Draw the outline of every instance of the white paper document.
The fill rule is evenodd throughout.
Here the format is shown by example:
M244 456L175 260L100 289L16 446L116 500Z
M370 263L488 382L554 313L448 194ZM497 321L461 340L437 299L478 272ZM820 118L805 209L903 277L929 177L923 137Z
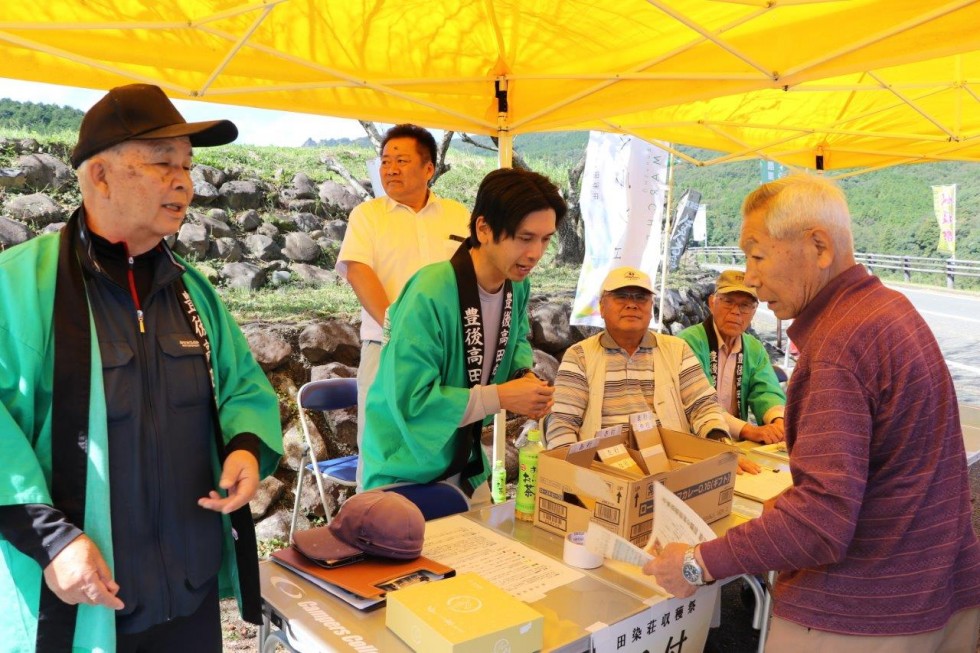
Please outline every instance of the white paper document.
M652 558L651 554L594 522L590 522L586 535L585 545L587 550L606 559L614 560L637 566L642 566Z
M690 507L659 482L654 484L654 513L653 526L650 538L645 548L653 551L671 542L681 542L693 545L717 538L715 534L708 524Z
M454 568L458 573L474 572L521 600L531 602L541 599L549 591L583 577L583 574L550 557L476 523L460 515L456 515L426 523L425 543L422 554L431 559Z
M640 653L654 651L702 651L718 596L718 585L709 585L698 589L695 595L686 599L653 600L651 607L629 619L606 628L594 634L592 639L593 649L596 653ZM714 533L701 517L660 483L654 483L654 517L653 532L647 546L648 551L655 543L685 542L695 544L715 538ZM623 563L641 566L652 557L647 551L595 524L590 524L586 539L586 546L599 548L610 559L618 562L606 563L611 569ZM639 570L634 570L638 579L646 580L654 590L666 596L670 596L654 582L654 577L639 575ZM622 569L620 573L629 573L628 569Z

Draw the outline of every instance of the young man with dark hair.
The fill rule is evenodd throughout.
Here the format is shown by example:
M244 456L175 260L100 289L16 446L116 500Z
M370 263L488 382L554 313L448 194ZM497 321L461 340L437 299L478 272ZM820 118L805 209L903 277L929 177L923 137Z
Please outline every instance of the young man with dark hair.
M409 282L389 311L378 376L368 395L366 424L361 452L365 489L397 482L430 482L444 479L460 486L476 505L487 499L488 464L479 442L483 421L502 409L539 419L551 408L553 389L529 371L534 363L528 335L529 272L538 264L567 209L556 186L538 173L510 168L491 172L481 183L470 223L470 236L449 261L424 267Z
M385 311L398 295L410 277L425 265L449 259L466 236L469 213L463 204L439 197L428 188L435 171L436 155L435 139L428 131L415 125L400 124L387 131L382 142L381 179L386 195L363 203L351 212L345 237L338 256L336 271L350 283L362 306L360 335L362 343L358 376L358 448L363 438L367 392L377 373ZM357 477L360 485L361 470L359 466Z

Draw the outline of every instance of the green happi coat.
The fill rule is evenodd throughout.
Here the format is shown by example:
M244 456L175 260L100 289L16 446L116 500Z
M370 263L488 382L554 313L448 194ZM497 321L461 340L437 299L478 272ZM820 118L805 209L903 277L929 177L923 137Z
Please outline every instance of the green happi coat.
M367 489L398 482L428 482L439 478L452 462L457 438L469 436L467 428L458 428L469 399L462 326L456 279L451 262L442 262L424 267L410 279L397 300L389 309L387 341L382 350L378 375L367 396L367 414L361 452L364 473L363 484ZM529 324L527 310L529 283L525 280L513 284L513 309L510 335L503 356L492 383L507 382L517 370L533 367L533 355L528 339ZM471 454L471 462L480 456L483 472L470 478L474 487L487 480L489 466L482 450Z
M0 373L0 449L3 453L3 471L0 475L0 505L29 504L51 504L51 437L54 354L53 314L60 233L38 237L0 255ZM188 266L182 278L205 326L212 349L212 364L222 437L226 445L237 433L254 432L261 439L260 472L263 477L274 472L283 449L276 394L250 352L245 338L209 283L200 273ZM91 357L91 395L89 413L89 445L84 533L96 543L111 568L113 564L106 413L101 360L97 338L93 337ZM0 646L6 651L34 651L42 573L38 564L0 536L0 604L5 608L0 624ZM115 648L115 618L112 609L89 605L79 605L72 651L112 652ZM218 578L222 597L238 593L238 577L229 517L224 515L224 562ZM215 486L221 476L217 452L212 450ZM97 330L90 317L91 333Z
M743 367L739 411L738 417L747 421L750 408L758 424L764 424L765 416L771 408L786 405L786 396L778 381L768 354L760 341L746 332L741 335L743 358ZM698 359L710 383L716 387L717 382L710 372L710 358L711 352L705 322L687 328L678 333L678 337L686 341Z

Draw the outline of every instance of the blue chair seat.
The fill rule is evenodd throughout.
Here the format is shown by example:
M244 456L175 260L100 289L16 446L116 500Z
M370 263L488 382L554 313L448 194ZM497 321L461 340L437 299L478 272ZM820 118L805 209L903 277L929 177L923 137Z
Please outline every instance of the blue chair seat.
M356 473L358 462L358 456L356 454L324 461L318 461L317 465L320 475L324 478L338 484L352 487L356 486ZM314 467L312 463L306 466L310 472L314 472Z
M469 507L468 499L458 487L444 482L435 482L426 484L414 483L394 484L380 487L375 489L401 494L417 505L427 521L467 511Z

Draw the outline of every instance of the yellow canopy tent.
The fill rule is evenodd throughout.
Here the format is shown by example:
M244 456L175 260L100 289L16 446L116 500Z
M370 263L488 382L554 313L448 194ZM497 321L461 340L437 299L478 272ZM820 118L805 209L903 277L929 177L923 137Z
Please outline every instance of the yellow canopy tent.
M507 137L526 132L591 128L612 115L630 114L737 93L796 86L827 78L976 50L980 44L980 2L962 0L425 0L51 0L7 3L0 18L0 76L102 89L139 80L158 84L174 97L390 122L409 121L434 127ZM649 138L671 138L667 132Z
M836 174L840 177L898 164L950 160L980 161L980 51L802 83L784 90L763 90L607 119L594 124L595 129L632 133L643 138L658 138L731 153L700 161L678 152L680 156L696 164L708 165L743 158L763 157L786 165L831 170L862 169Z

